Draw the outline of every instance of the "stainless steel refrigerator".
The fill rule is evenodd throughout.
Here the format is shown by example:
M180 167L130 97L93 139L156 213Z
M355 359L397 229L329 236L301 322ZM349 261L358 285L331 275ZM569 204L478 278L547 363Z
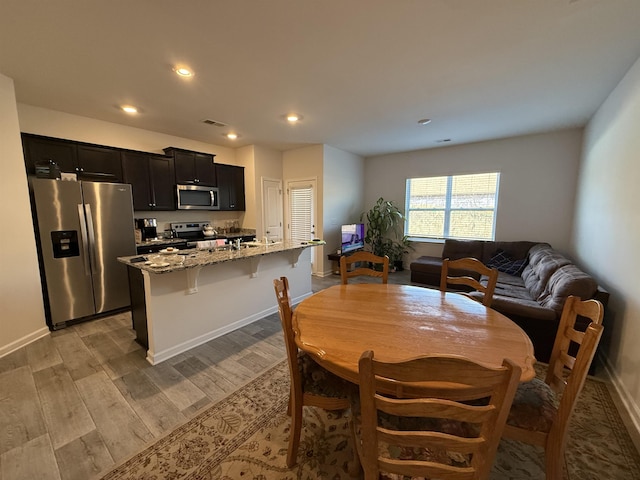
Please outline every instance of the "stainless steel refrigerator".
M59 180L31 178L30 182L35 226L47 322L52 329L64 328L67 321L81 319L103 313L128 307L130 303L126 266L117 261L118 256L136 255L131 186L126 184Z

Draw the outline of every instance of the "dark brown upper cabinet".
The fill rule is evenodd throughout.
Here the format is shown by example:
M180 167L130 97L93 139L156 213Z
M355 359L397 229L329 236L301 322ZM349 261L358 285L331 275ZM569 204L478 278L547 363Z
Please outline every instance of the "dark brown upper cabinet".
M123 178L120 154L120 150L115 148L86 144L73 141L23 133L22 137L26 168L28 174L35 174L35 164L39 162L54 161L60 168L61 172L70 173L76 173L79 180L85 180L115 182L121 182Z
M121 161L121 150L113 148L78 144L77 149L77 155L78 163L76 170L79 179L98 181L117 182L122 182L123 179Z
M235 166L220 164L215 164L218 184L220 203L220 210L235 211L245 211L246 208L245 203L244 167Z
M27 134L22 134L22 140L27 173L31 175L35 175L35 163L51 161L55 162L60 168L61 172L74 172L77 165L77 148L76 143L71 141L38 136Z
M175 198L174 159L171 157L147 154L139 152L124 151L122 155L122 163L124 182L131 184L134 210L175 210Z
M191 184L211 186L217 186L217 180L214 159L215 155L211 154L197 152L181 149L174 147L168 147L164 149L166 155L173 157L174 161L175 175L175 180L177 184Z

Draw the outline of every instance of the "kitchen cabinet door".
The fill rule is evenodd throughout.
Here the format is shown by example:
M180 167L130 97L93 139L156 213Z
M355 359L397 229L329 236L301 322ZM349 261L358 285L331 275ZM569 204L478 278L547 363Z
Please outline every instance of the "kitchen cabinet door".
M197 153L194 156L195 171L199 184L210 186L217 186L217 179L213 155Z
M217 185L215 168L214 163L214 155L179 149L172 147L164 148L166 154L173 157L174 161L175 175L175 180L177 184L191 184L213 186Z
M131 184L134 210L148 210L152 209L151 188L149 177L149 167L147 155L141 153L127 152L123 152L122 157L123 175L125 183Z
M175 186L173 166L173 159L169 157L150 155L134 152L123 152L123 168L124 182L132 184L132 191L134 210L175 210L174 191Z
M35 165L37 162L53 160L60 168L61 172L74 173L77 165L77 149L75 143L70 141L26 134L22 134L23 148L27 173L31 175L35 174Z
M107 147L84 145L80 144L77 147L77 153L78 165L76 171L79 179L83 179L93 181L122 182L123 178L121 160L121 150Z
M237 211L245 211L245 200L244 167L235 166L220 164L216 164L216 169L220 200L220 210Z
M174 159L170 157L160 156L148 156L149 174L153 204L153 209L158 210L176 210L175 199L175 186Z

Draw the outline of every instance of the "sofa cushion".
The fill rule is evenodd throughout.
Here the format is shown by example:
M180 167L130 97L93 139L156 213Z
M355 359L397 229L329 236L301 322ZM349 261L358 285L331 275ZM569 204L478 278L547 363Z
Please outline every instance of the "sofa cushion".
M536 300L543 306L554 310L560 316L566 300L569 295L574 295L584 299L592 298L597 289L597 283L593 278L580 270L577 266L571 264L560 267L554 272L549 280L547 285L543 292Z
M448 258L451 260L455 260L468 257L472 257L481 260L483 259L483 251L484 241L468 240L461 240L447 239L443 248L442 259Z
M557 316L555 310L541 306L537 301L529 299L510 297L494 293L493 299L490 307L508 317L513 316L511 315L552 322L556 320ZM473 296L475 292L473 292L469 295ZM555 336L555 331L553 335Z
M499 272L498 275L497 284L502 285L508 285L520 287L526 289L523 278L519 275L512 275L503 272ZM483 277L484 280L487 280L487 277Z
M547 244L539 244L532 247L529 252L529 258L528 265L523 269L522 276L526 286L531 294L531 298L536 299L542 294L552 274L560 267L571 263L567 258L563 256Z
M531 301L534 301L530 296L529 292L527 288L523 286L512 285L504 283L498 283L494 291L494 295L499 295L516 299Z
M442 259L438 257L430 256L421 256L410 264L410 270L415 271L430 273L434 273L439 276L441 271L442 265Z

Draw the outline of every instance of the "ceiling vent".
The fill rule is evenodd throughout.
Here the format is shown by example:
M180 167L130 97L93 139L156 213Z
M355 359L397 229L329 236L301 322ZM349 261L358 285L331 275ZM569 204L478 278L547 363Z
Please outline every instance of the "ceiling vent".
M205 119L201 121L206 124L218 127L224 127L228 126L228 125L222 122L217 121L209 119Z

